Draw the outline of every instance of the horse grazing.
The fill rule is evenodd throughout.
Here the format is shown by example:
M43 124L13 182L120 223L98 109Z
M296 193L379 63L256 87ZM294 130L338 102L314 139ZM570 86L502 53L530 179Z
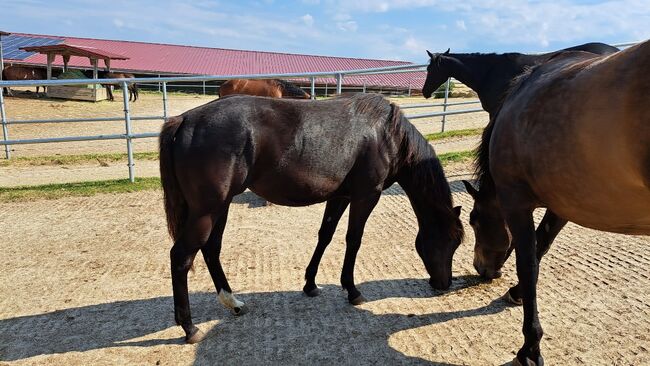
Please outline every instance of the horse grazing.
M543 333L537 314L536 286L540 260L567 221L598 230L625 234L650 235L650 108L645 91L650 90L650 75L646 72L650 61L650 41L608 56L598 56L592 53L574 51L561 53L524 74L517 80L500 109L484 131L477 160L480 191L471 188L476 203L469 220L477 233L475 264L480 273L486 267L493 271L498 270L511 251L515 250L519 284L508 291L507 298L524 303L524 344L516 359L522 364L542 365L539 343ZM536 232L532 214L536 207L546 207L551 216L545 216Z
M490 54L471 53L467 54L451 54L448 49L445 53L433 54L427 50L430 59L430 63L427 69L427 75L423 89L423 95L428 99L448 78L453 77L469 87L477 93L483 108L491 115L499 108L513 79L522 73L528 68L545 61L561 52L574 50L589 52L600 55L605 55L620 51L615 47L601 43L587 43L581 45L554 52L537 55L531 55L518 53Z
M32 67L20 66L6 66L2 72L2 80L10 81L11 80L47 80L47 72L45 69ZM5 95L13 95L9 87L4 87ZM36 86L36 92L38 95L40 86ZM44 91L45 89L44 85L43 87Z
M128 78L127 79L135 78L134 74L127 73L99 72L99 78L112 79ZM139 96L138 87L136 83L129 83L128 86L129 97L129 101L136 102ZM114 101L114 98L112 90L112 86L121 86L118 84L102 84L106 89L109 101Z
M239 79L233 79L225 82L219 87L219 97L235 94L242 94L258 96L263 96L279 98L302 99L310 99L311 95L295 85L283 80L277 79L261 79L257 80Z
M170 254L176 322L185 330L187 343L199 342L204 336L192 323L188 298L187 273L197 252L201 249L221 302L238 316L246 310L244 303L234 297L219 260L223 233L232 199L247 188L273 203L290 206L304 206L327 201L319 233L317 246L306 270L304 292L311 297L320 294L315 279L321 258L345 209L350 206L345 256L340 283L348 293L348 302L357 305L365 300L354 285L353 272L366 221L379 199L382 191L397 181L407 194L417 217L419 229L415 242L416 249L430 276L429 284L435 288L446 289L451 285L452 256L463 238L463 228L459 218L460 207L453 207L450 189L435 151L395 105L376 95L358 94L323 101L310 102L238 95L219 99L169 119L163 126L160 138L160 167L169 232L174 241Z

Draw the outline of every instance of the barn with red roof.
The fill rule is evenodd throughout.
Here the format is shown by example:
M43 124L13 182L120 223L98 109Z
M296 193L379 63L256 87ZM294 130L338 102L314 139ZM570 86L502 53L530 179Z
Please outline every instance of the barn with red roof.
M111 64L111 70L119 72L127 72L142 76L211 75L266 74L319 72L361 69L411 64L409 62L384 60L309 55L228 49L139 42L17 33L13 33L2 37L5 63L39 66L47 65L47 55L24 51L24 47L66 45L118 55L124 56L125 60L114 60ZM421 89L426 75L425 72L407 72L403 73L346 76L343 81L343 87L362 86L392 90ZM67 65L74 68L92 69L87 58L73 56ZM321 85L327 83L331 86L335 83L334 79L323 78L316 81ZM63 66L62 57L57 57L52 64L57 67Z

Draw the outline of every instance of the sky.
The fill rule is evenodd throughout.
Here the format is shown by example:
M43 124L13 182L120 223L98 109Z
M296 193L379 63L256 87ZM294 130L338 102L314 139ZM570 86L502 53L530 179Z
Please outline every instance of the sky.
M151 42L224 48L421 62L427 62L426 50L441 52L449 48L454 52L543 52L594 41L612 44L650 39L650 0L603 1L585 0L538 1L488 0L443 1L439 0L311 0L281 1L277 0L237 1L201 0L183 2L167 0L103 0L0 0L0 31Z

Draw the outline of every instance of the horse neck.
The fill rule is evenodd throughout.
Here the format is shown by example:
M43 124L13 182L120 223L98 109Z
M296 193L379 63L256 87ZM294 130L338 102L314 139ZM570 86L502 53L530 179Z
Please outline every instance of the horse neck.
M400 151L401 157L401 164L397 181L404 190L412 205L420 225L438 225L447 222L449 217L453 213L451 192L440 162L431 147L417 131L407 131L404 135ZM409 126L414 130L414 126Z
M506 54L480 54L453 54L449 56L456 61L449 63L450 71L452 76L475 91L481 101L483 108L491 114L494 112L501 103L502 99L509 88L511 80L517 75L524 71L524 67L533 62L527 59L532 56L514 53Z

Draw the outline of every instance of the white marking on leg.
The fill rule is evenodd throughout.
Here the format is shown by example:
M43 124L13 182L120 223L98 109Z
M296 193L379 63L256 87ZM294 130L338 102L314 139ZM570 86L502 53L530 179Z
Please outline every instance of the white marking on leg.
M221 290L218 294L219 299L222 304L228 308L232 309L237 308L241 309L244 305L244 303L238 300L229 292L225 290Z

